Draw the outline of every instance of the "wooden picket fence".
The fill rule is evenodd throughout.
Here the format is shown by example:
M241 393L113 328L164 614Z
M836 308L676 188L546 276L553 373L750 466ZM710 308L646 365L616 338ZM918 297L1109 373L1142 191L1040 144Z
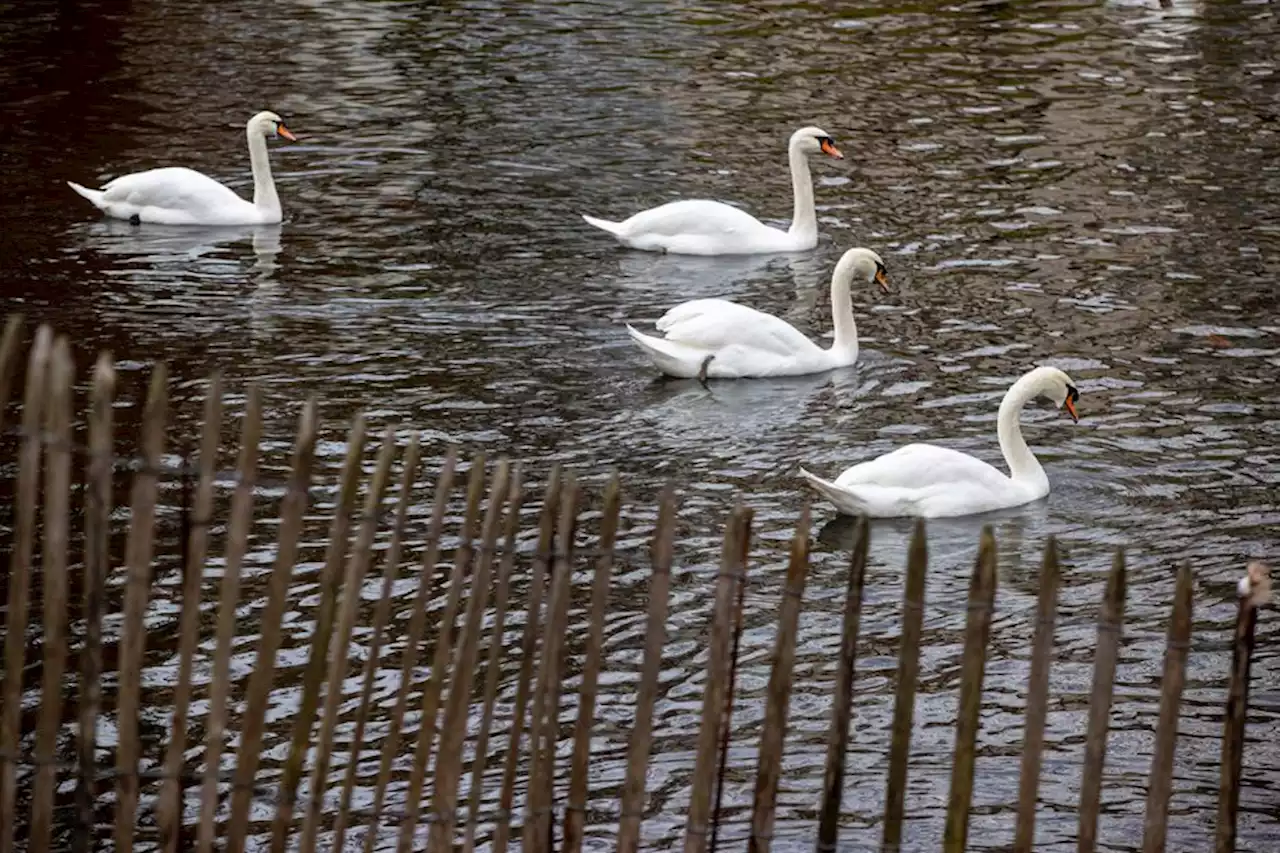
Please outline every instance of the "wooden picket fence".
M0 716L0 850L94 849L108 840L98 829L106 787L114 786L111 847L125 853L137 846L166 850L371 850L395 838L396 850L472 851L482 839L497 853L517 844L528 853L552 853L558 827L562 852L580 853L586 827L593 724L622 495L617 476L608 483L594 533L583 531L583 491L573 473L555 467L546 479L533 554L519 554L520 512L530 493L521 464L475 456L466 470L462 522L445 549L451 497L464 476L456 450L449 450L438 473L422 555L412 561L402 552L423 450L414 436L402 448L388 429L367 479L361 463L370 441L361 415L350 428L319 586L319 602L284 771L265 786L258 775L266 715L316 461L317 405L312 399L301 412L264 608L258 617L256 663L241 696L229 676L242 567L250 539L262 433L262 398L248 387L216 600L205 576L224 388L216 373L208 381L202 434L193 467L176 472L164 464L169 385L164 364L154 367L142 414L123 562L110 553L115 372L109 355L99 358L88 385L87 445L75 441L73 367L68 342L41 326L30 349L17 442ZM708 661L683 845L685 853L716 850L752 530L752 510L739 504L728 516L710 616ZM391 532L367 646L350 757L362 750L397 580L414 575L417 582L389 731L381 743L372 805L353 806L360 761L348 759L337 810L324 804L361 588L374 565L374 542L386 522ZM160 755L144 756L139 721L160 480L177 475L191 477L170 729ZM617 822L616 850L639 850L655 707L665 643L677 500L670 486L661 495L650 549L646 633ZM759 752L748 848L753 853L771 850L799 620L809 563L810 519L806 508L796 526L780 609ZM944 851L966 850L984 674L997 580L995 539L988 527L982 534L970 585ZM904 841L904 811L924 611L927 561L925 525L917 523L908 553L881 851L921 849ZM862 519L852 548L816 838L817 851L837 851L870 527ZM1078 850L1095 850L1108 726L1126 594L1125 555L1117 551L1100 609L1079 808ZM1028 687L1016 826L1011 850L1032 851L1059 582L1057 549L1051 537L1044 551ZM1192 574L1179 571L1168 637L1142 850L1163 851L1181 694L1192 623ZM1259 598L1241 596L1225 711L1216 851L1234 851L1251 656ZM519 609L525 613L513 713L505 747L497 812L480 813L506 619ZM591 569L585 642L574 667L582 673L569 766L557 767L569 607L575 569ZM112 703L104 703L104 615L108 576L126 573ZM11 318L0 344L0 420L5 416L22 343L21 324ZM191 734L192 674L197 663L212 668L202 750ZM403 804L388 804L388 785L396 759L413 756ZM234 772L221 772L230 710L242 702ZM28 668L38 669L40 701L33 728L22 723ZM115 725L114 767L100 765L97 735L106 716ZM417 733L404 725L413 690L420 690ZM471 768L463 765L469 722L478 718ZM72 469L77 456L85 467L77 505ZM394 513L384 514L399 456ZM527 578L527 600L513 601L516 579ZM68 578L77 572L83 595L71 601ZM200 643L213 640L212 660L197 660ZM426 683L415 683L415 668L430 660ZM521 808L515 803L519 776L527 795ZM466 804L460 794L463 772L470 773ZM202 635L202 613L212 621L212 637Z

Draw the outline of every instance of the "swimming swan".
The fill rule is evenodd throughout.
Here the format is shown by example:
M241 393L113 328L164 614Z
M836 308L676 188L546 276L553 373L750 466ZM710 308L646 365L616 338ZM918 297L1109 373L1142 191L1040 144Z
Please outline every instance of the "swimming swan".
M1080 393L1065 372L1052 367L1038 367L1025 374L1008 389L999 408L997 431L1000 447L1011 472L1008 476L991 465L963 452L927 444L911 444L872 460L849 467L832 482L816 476L801 468L800 473L810 485L845 514L875 517L919 516L928 518L949 517L979 513L1026 504L1048 495L1050 486L1046 473L1027 445L1020 430L1019 417L1026 402L1044 396L1078 422L1076 406Z
M812 183L807 155L821 152L834 159L844 159L828 133L812 125L796 131L790 138L788 151L794 196L793 222L787 231L767 226L741 209L721 202L706 200L689 200L672 202L636 214L619 223L583 215L585 222L612 234L624 245L636 249L695 255L714 255L794 252L812 250L817 245L817 227Z
M292 141L297 140L275 112L263 111L253 116L245 125L254 181L254 201L247 202L225 185L201 173L185 167L164 167L120 176L110 181L100 190L92 190L68 180L68 185L110 217L140 222L173 225L224 225L275 224L281 222L282 211L270 168L266 138L279 136Z
M831 279L831 298L835 340L829 349L821 348L787 322L775 316L723 299L697 299L675 306L655 323L665 338L646 335L627 325L630 336L663 373L682 378L735 378L792 376L815 373L853 364L858 356L858 339L849 290L855 277L875 282L887 293L889 280L879 255L866 248L849 249L837 264Z

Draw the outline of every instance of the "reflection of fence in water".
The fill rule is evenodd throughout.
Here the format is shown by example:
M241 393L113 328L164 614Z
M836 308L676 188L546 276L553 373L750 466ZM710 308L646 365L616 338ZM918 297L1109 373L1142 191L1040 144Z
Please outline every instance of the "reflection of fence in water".
M591 734L621 499L617 477L609 482L592 548L580 547L581 492L573 475L554 468L543 493L536 547L528 559L516 553L526 489L520 465L499 460L487 482L484 456L472 460L457 544L446 576L439 553L458 467L452 450L439 472L389 727L380 749L370 806L353 807L361 754L396 581L404 568L403 541L420 460L416 436L404 449L379 598L368 631L359 703L337 807L324 809L348 655L399 448L388 430L367 483L361 463L368 441L362 416L352 425L319 586L319 604L284 768L272 785L262 783L258 760L311 481L318 424L314 399L301 415L252 673L246 687L234 771L222 772L241 572L249 541L262 425L261 395L248 391L216 607L213 659L197 661L222 407L222 379L210 378L197 465L176 469L163 466L168 382L163 364L152 372L131 491L113 715L103 701L105 586L112 505L114 369L106 355L97 362L89 393L88 446L73 443L73 371L68 343L42 326L30 351L21 418L6 621L0 766L0 849L11 850L22 826L28 850L46 851L65 833L74 849L89 850L95 841L103 782L114 785L114 848L125 852L151 836L144 793L163 849L244 850L253 813L275 812L268 831L273 852L295 843L303 853L357 841L366 853L390 830L402 852L421 842L420 822L430 851L472 850L485 823L494 853L509 849L519 771L527 776L520 845L526 852L550 853L561 814L561 847L581 850L587 814ZM710 620L708 663L684 841L686 853L716 848L753 514L739 505L728 518ZM176 475L188 482L177 669L168 742L157 761L144 761L139 718L159 480ZM626 853L639 849L654 708L665 640L676 501L670 486L662 497L652 544L644 652L618 815L617 849ZM996 584L996 541L984 529L969 591L944 850L965 850L984 673ZM792 540L761 733L749 841L751 852L771 849L798 624L807 573L810 523L806 510ZM923 621L927 560L923 522L917 524L909 549L881 849L902 849L906 786ZM864 520L854 536L819 815L818 850L836 851L869 533ZM1102 600L1079 805L1079 844L1093 850L1125 595L1124 555L1118 552ZM1059 577L1055 544L1045 548L1028 687L1014 851L1031 851L1033 840ZM1184 566L1177 579L1146 805L1144 850L1163 850L1179 709L1191 629L1192 576ZM480 815L486 760L472 761L466 806L460 802L463 753L475 693L480 702L473 754L487 758L513 577L529 578L511 726L503 749L498 811ZM1224 727L1216 849L1234 850L1249 670L1259 595L1241 597ZM578 708L569 767L556 767L567 624L574 568L592 568ZM82 602L68 597L74 455L84 456ZM195 664L211 667L203 749L192 750L189 720ZM20 345L21 324L11 318L0 346L0 418L6 410ZM431 594L442 583L443 599L426 683L414 685L414 668L424 660ZM38 670L42 690L32 735L21 708L28 657ZM403 805L387 808L389 782L401 754L413 756ZM99 766L97 733L110 722L116 729L114 768ZM413 686L421 689L419 727L402 738ZM75 683L75 726L64 731L62 701ZM75 794L58 805L59 780L74 781ZM72 652L79 662L75 679L65 673ZM18 789L30 816L19 824ZM485 636L483 680L476 684Z

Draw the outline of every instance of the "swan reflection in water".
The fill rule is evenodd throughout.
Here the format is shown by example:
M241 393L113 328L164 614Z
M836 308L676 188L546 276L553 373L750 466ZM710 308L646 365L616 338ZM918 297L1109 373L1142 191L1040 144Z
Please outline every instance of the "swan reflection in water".
M813 255L777 254L710 257L650 253L620 250L616 280L609 284L610 288L653 293L660 301L668 301L675 295L681 300L705 297L737 298L756 289L753 284L764 281L766 287L774 287L783 273L796 281L829 277L829 265L825 258Z
M214 329L242 329L247 318L250 336L256 338L264 316L275 312L282 231L281 225L195 226L134 225L119 220L105 219L78 227L80 247L108 259L113 286L106 288L98 304L104 321L125 323L147 334L207 337Z
M708 382L705 387L695 379L677 379L658 376L646 387L633 416L649 422L657 440L673 448L687 449L692 439L699 445L724 442L735 444L794 427L802 420L812 416L813 407L849 406L864 385L855 366L822 373L793 377Z
M930 577L945 571L944 585L959 596L959 606L963 607L965 589L977 558L982 530L990 524L997 546L998 584L1007 594L1012 591L1032 601L1039 595L1038 577L1048 537L1054 532L1048 509L1050 498L1044 498L1021 506L966 516L926 520L925 525ZM905 577L909 546L917 519L904 518L872 519L869 524L870 542L868 562ZM816 538L826 548L849 555L854 547L858 518L837 514L819 528ZM938 605L954 609L955 601Z
M149 265L158 265L206 260L221 263L234 262L238 259L226 249L232 244L251 238L255 261L251 269L260 276L270 276L277 268L277 257L281 250L282 225L192 226L135 225L120 220L104 219L88 225L84 230L82 244L85 248L106 256L125 256Z

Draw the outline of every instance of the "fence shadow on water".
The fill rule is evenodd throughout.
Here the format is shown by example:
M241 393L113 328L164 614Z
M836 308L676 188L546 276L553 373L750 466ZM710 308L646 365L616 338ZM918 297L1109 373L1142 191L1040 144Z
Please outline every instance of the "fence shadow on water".
M452 449L435 475L433 503L421 556L405 553L406 530L421 460L416 436L402 448L388 430L368 478L361 463L370 440L361 416L351 426L317 592L319 601L283 769L266 784L259 771L267 711L316 460L317 410L310 400L299 420L264 606L258 615L256 658L243 695L232 695L231 664L262 440L262 401L257 389L248 388L219 576L207 578L224 389L220 376L210 377L196 464L178 471L164 464L168 384L163 364L152 371L128 501L129 523L122 565L111 565L114 367L104 354L88 380L87 444L76 443L72 360L68 342L42 326L29 352L19 423L0 426L17 437L12 540L8 569L0 737L0 850L95 849L110 839L114 850L339 850L472 850L483 837L494 853L581 851L588 817L592 732L621 502L620 483L610 480L585 548L583 493L573 473L555 468L541 487L529 483L520 464L475 457L467 469L460 528L446 530L460 463ZM685 853L716 849L745 594L750 586L752 511L738 505L727 519L709 619L706 673L683 844ZM148 756L139 727L160 480L177 475L190 480L168 742ZM617 851L639 849L655 705L663 659L677 502L671 486L662 493L652 540L643 654L617 815ZM982 532L970 585L943 850L966 850L984 673L997 581L995 541L988 527ZM748 843L751 853L771 850L797 634L809 561L810 518L803 512L792 540L765 703ZM911 850L904 815L928 564L924 523L917 523L909 548L880 850ZM869 530L858 523L851 555L816 837L817 851L843 850L839 837ZM366 646L349 756L362 753L397 582L410 578L416 587L389 727L372 763L347 760L335 808L330 765L354 632L361 628ZM1100 610L1079 805L1078 850L1095 850L1109 719L1126 596L1125 555L1116 553ZM1056 545L1045 543L1027 694L1013 851L1032 851L1059 583ZM1192 575L1185 566L1178 575L1169 626L1141 849L1163 851L1181 695L1192 624ZM1216 851L1233 851L1254 629L1261 595L1241 595L1224 723ZM576 591L588 602L577 703L568 762L559 761L569 605ZM523 623L512 715L503 743L490 746L507 619L515 612ZM21 322L11 317L0 343L0 419L5 418L22 345ZM120 636L111 656L103 655L107 580L114 571L125 575ZM486 760L464 767L464 745L473 738L472 755L502 757L498 809L482 815ZM361 590L375 566L375 538L390 529L372 622L359 626ZM196 666L206 669L208 700L201 739L189 724ZM521 553L521 507L541 502L533 553ZM391 804L392 776L408 782ZM229 709L239 709L238 732L228 731ZM223 755L235 734L234 769ZM73 482L73 460L84 469L83 482ZM108 725L113 743L96 743ZM83 595L71 600L73 574Z

